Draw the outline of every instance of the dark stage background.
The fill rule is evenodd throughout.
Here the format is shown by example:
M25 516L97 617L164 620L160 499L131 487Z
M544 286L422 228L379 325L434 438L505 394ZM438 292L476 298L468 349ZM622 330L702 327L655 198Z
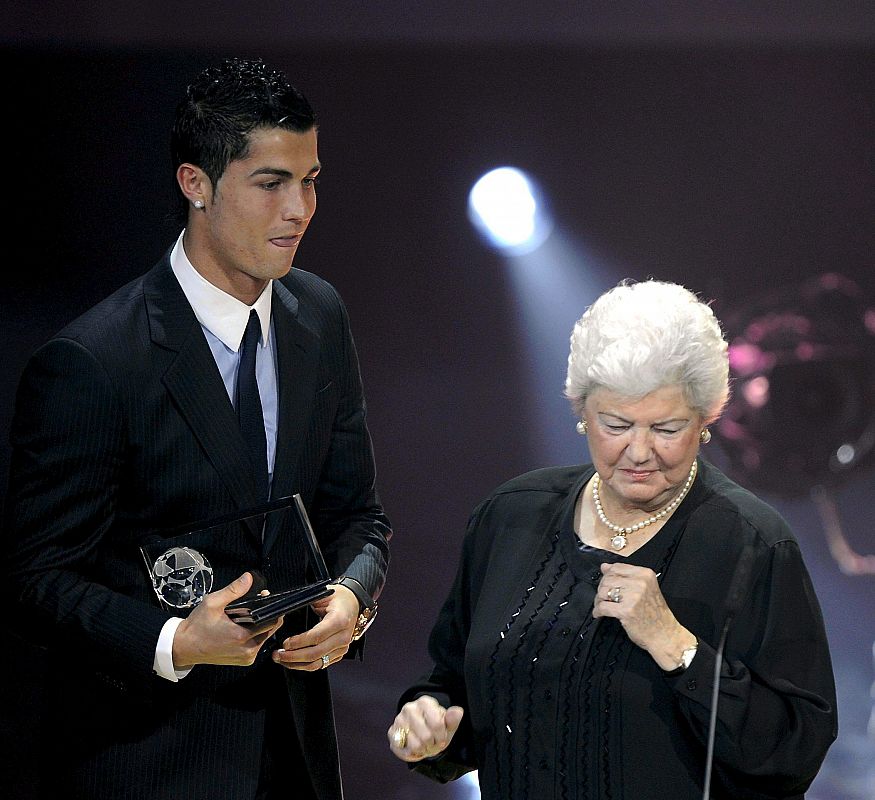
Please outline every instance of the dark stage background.
M287 23L236 19L229 3L218 3L212 23L188 28L169 13L162 29L153 19L123 22L107 4L89 17L71 3L51 3L4 26L0 56L6 136L5 268L2 281L0 431L8 431L15 386L28 354L67 321L156 262L177 233L166 220L172 188L167 139L173 107L190 76L226 55L261 56L285 69L316 107L321 124L319 210L295 262L335 283L347 301L361 358L383 499L396 528L390 577L364 662L332 668L347 794L353 800L407 800L469 796L465 785L441 787L411 774L389 754L384 738L400 690L427 666L425 638L453 575L468 512L499 482L530 468L588 458L561 395L568 336L574 321L598 293L623 277L677 280L713 300L720 318L771 291L791 294L802 280L833 271L855 282L869 303L875 295L873 177L875 50L863 4L848 4L824 20L805 13L789 20L691 17L657 26L642 18L590 28L568 11L531 32L525 14L503 19L492 38L481 31L490 3L466 30L436 14L399 13L396 36L389 15L344 17L337 3L321 28L312 7L295 29L292 6L267 5ZM764 495L785 514L799 537L824 609L838 678L841 734L809 796L814 800L871 800L875 795L875 733L866 734L872 707L875 577L844 575L829 554L818 517L803 485ZM542 251L511 264L484 247L466 219L466 192L481 173L503 163L525 168L542 183L556 220L555 236ZM3 685L3 742L12 783L3 796L27 798L37 771L28 723L38 712L39 655L13 641ZM852 548L875 553L875 474L865 463L837 485L837 500ZM785 420L776 423L775 441L805 442L805 431ZM704 454L730 468L716 440ZM0 481L5 487L9 447L0 451Z

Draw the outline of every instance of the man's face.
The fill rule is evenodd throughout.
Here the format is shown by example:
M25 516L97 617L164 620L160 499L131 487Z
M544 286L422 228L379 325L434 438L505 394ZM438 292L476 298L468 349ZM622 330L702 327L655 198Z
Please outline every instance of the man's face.
M315 129L300 133L278 128L265 128L252 131L248 156L231 162L219 180L202 213L203 225L198 224L191 259L196 268L211 282L248 304L255 301L268 280L282 277L289 273L298 245L316 209L315 179L320 169L317 151L317 137Z

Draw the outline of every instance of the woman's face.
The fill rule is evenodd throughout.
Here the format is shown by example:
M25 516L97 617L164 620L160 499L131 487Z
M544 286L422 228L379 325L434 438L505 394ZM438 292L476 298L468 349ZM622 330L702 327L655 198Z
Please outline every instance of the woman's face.
M597 389L586 400L584 409L590 453L600 477L600 495L607 512L610 507L651 512L667 504L683 486L698 452L699 436L704 423L701 416L688 406L680 385L661 387L638 400L630 400L603 388Z

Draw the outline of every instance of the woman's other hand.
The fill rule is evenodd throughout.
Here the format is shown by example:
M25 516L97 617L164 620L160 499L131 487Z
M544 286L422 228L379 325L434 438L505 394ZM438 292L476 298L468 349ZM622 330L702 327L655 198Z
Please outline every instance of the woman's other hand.
M404 705L387 732L391 751L400 759L407 762L415 762L441 753L449 744L461 722L465 710L458 706L443 708L433 696L424 695Z

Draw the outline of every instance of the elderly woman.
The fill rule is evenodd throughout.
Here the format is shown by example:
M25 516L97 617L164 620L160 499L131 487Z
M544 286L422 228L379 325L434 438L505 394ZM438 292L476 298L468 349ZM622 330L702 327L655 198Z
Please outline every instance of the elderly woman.
M800 798L811 783L837 731L834 682L820 610L796 540L777 512L698 457L728 397L727 345L711 309L680 285L650 281L617 287L600 297L574 326L565 391L578 418L577 432L588 437L592 465L542 469L513 479L489 495L472 513L457 577L430 637L431 672L404 694L388 736L393 753L429 777L445 782L477 768L483 797L496 800L565 798L675 800L702 797L714 670L735 568L743 553L751 569L742 573L741 597L721 668L710 796L717 798Z

